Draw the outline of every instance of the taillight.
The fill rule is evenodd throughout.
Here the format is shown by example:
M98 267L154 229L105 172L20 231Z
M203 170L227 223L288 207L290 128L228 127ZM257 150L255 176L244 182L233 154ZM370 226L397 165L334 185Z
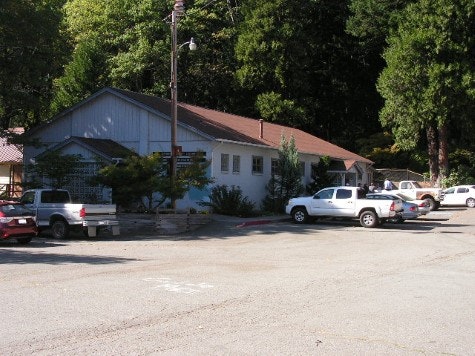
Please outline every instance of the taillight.
M81 208L79 214L81 218L87 217L86 216L86 210L83 206L83 208Z
M0 223L8 223L12 221L13 219L13 217L8 217L4 214L6 213L0 212Z
M390 206L390 211L394 211L395 209L395 204L393 200Z
M412 211L417 211L417 207L413 206L411 206L409 210Z

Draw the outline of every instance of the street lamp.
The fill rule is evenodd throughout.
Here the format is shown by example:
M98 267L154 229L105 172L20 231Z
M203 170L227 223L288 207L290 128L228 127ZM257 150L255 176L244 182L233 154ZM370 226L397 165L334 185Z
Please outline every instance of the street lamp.
M172 17L171 26L171 80L170 84L171 92L171 153L170 178L172 193L172 197L171 201L172 209L176 210L176 200L174 196L174 192L177 172L177 157L181 152L181 147L177 145L177 64L178 52L184 45L188 44L191 51L196 50L197 46L193 38L179 46L177 46L177 27L179 19L184 13L184 0L175 0L175 2L171 17Z

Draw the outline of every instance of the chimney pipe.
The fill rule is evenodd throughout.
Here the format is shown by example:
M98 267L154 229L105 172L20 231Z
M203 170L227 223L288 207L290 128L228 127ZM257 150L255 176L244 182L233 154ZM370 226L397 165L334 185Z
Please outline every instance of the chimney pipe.
M260 119L259 122L259 138L262 139L263 137L263 124L264 120L262 119Z

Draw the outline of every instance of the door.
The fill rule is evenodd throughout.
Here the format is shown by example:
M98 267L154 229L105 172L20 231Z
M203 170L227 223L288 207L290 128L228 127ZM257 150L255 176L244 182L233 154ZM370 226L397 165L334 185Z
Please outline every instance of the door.
M333 209L332 204L333 206L333 197L335 189L333 188L328 188L320 191L315 194L311 202L310 211L310 216L320 216L329 215Z
M445 205L452 205L457 204L456 201L456 196L455 192L456 188L454 187L446 190L445 190L443 199L442 204Z
M338 188L336 191L335 196L332 203L332 207L333 211L331 215L336 216L352 217L354 215L354 211L355 201L356 197L353 196L354 192L357 192L353 189L345 188Z

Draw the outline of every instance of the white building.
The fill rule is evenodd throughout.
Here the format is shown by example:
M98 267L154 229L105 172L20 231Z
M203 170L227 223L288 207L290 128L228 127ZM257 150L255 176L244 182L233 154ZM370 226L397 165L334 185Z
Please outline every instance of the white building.
M183 160L194 152L203 151L211 163L208 174L215 179L215 185L239 186L245 196L256 203L257 208L266 194L265 187L271 176L272 162L276 160L282 136L294 138L302 163L302 184L311 183L311 167L323 156L332 157L332 172L337 176L335 184L355 186L359 183L369 183L372 161L297 129L181 103L178 103L177 145L182 146ZM43 148L24 147L24 164L34 163L36 157L49 150L58 150L63 154L81 154L87 164L83 175L93 175L97 167L97 157L113 163L132 150L141 156L157 152L170 153L171 137L170 101L153 96L112 88L105 88L58 115L46 124L31 130L26 134L46 144ZM83 177L78 177L69 188L78 199L85 199L92 195L101 195L100 200L106 197L95 188L88 187ZM192 190L184 199L177 202L178 208L195 207L197 202L207 198L210 189L203 191Z

